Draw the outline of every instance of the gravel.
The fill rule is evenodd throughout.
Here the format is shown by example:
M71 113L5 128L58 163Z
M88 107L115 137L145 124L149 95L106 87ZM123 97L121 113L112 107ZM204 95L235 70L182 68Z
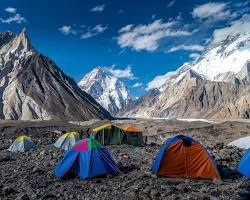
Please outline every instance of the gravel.
M22 153L11 153L6 150L15 138L1 137L0 144L1 148L0 153L0 199L17 199L21 200L36 199L135 199L206 199L214 200L219 199L248 199L250 195L250 181L243 177L235 170L244 151L235 147L229 147L222 143L214 144L205 144L213 155L222 176L224 180L218 181L182 179L157 177L151 170L152 164L157 153L161 147L160 145L148 145L141 147L137 147L126 145L116 145L107 147L120 168L122 172L119 176L108 175L102 178L98 178L82 181L77 177L67 180L62 181L54 176L54 168L65 153L62 149L53 148L53 144L58 135L51 133L33 137L33 141L37 144L37 148L33 151Z

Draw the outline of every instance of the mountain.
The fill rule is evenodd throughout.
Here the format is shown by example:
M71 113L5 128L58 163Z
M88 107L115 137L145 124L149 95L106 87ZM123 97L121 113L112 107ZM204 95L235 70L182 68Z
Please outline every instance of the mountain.
M247 61L250 57L250 33L243 34L229 35L226 39L219 43L210 46L202 55L199 59L192 67L193 70L205 76L207 80L216 81L230 81L230 76L235 75L240 72L243 66Z
M122 117L125 116L134 116L135 114L138 116L148 116L148 112L147 114L148 109L146 109L151 107L157 102L157 98L160 93L160 90L156 88L155 88L148 91L142 96L135 100L131 101L119 111L117 115ZM144 114L144 109L145 111L145 113ZM143 109L140 108L145 108ZM142 113L140 112L143 111Z
M43 119L45 120L50 119L74 120L105 119L111 119L111 115L89 95L81 90L73 80L62 72L54 62L47 57L41 54L36 50L32 46L25 30L25 28L20 34L16 35L10 32L6 32L0 33L0 119L7 119L20 120Z
M127 107L127 111L121 114L124 116L151 117L168 117L191 118L229 118L233 119L238 118L250 118L250 33L229 35L226 39L216 44L209 45L202 54L199 59L194 62L186 63L174 72L167 73L164 77L165 82L158 88L160 93L155 96L148 103L148 98L145 103L135 104L135 107Z
M89 94L97 101L106 109L111 113L115 116L118 112L120 110L130 102L132 101L132 96L123 82L111 74L107 69L99 67L97 67L83 77L83 78L78 84L78 85L81 89Z

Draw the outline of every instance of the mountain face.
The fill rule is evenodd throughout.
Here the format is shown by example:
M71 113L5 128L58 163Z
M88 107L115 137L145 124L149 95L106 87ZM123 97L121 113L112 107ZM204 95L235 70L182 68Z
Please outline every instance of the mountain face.
M151 117L167 117L190 118L212 118L221 119L250 118L250 37L250 33L231 35L220 43L211 45L206 49L197 61L184 64L178 69L165 75L165 83L159 87L160 93L144 103L136 104L135 108L129 107L123 116Z
M132 97L124 83L115 77L107 70L105 68L97 67L83 77L83 78L78 84L78 85L81 89L89 94L106 109L111 113L115 115L125 106L132 101Z
M40 119L82 120L112 118L108 112L104 109L89 95L81 90L73 80L62 72L53 61L36 51L32 46L25 30L23 30L20 34L16 35L9 32L0 33L0 118L3 119L23 120Z
M121 109L117 115L121 117L126 116L147 116L149 115L147 107L148 108L149 108L153 106L157 101L158 99L158 95L160 94L160 90L156 88L155 88L148 91L141 97L139 97L139 98L129 102L128 104Z

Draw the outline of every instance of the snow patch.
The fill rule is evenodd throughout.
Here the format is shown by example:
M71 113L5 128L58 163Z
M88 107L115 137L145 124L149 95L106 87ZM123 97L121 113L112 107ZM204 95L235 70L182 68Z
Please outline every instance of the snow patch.
M218 123L218 122L211 120L205 119L191 118L184 118L186 119L182 118L178 118L176 119L180 121L195 122L200 121L201 122L214 123Z

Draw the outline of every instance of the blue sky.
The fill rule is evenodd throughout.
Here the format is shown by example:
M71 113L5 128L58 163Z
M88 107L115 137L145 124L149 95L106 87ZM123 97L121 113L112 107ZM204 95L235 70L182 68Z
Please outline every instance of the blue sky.
M135 96L142 95L148 86L147 84L156 77L176 69L185 62L195 60L205 47L214 40L213 35L215 31L228 26L234 21L239 20L249 12L249 0L212 1L198 0L149 0L145 1L119 0L42 0L5 0L0 2L0 23L1 31L9 30L18 33L25 26L34 47L42 53L54 60L63 71L78 82L84 75L96 66L108 67L118 77L122 78Z

